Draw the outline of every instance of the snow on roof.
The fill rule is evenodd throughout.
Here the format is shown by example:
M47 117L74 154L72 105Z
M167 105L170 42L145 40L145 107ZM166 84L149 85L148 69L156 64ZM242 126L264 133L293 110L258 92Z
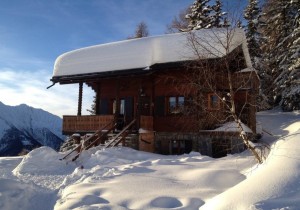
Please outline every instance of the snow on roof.
M135 69L149 69L152 65L157 64L194 60L198 58L196 55L195 51L191 46L189 33L195 35L201 42L201 46L197 46L198 50L201 54L200 56L206 59L211 58L222 57L227 54L225 49L228 33L227 29L204 29L196 31L171 34L127 40L98 45L75 50L63 54L58 57L55 62L54 67L53 77L95 73L111 71L115 71ZM246 59L247 66L251 68L251 63L247 47L245 35L242 29L235 29L229 34L232 34L229 48L229 52L241 45Z

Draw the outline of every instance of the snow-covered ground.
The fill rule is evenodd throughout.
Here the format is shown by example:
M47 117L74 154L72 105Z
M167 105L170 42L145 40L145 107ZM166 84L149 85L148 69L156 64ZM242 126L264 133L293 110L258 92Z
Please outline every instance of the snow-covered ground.
M278 110L274 110L259 113L257 117L266 131L274 135L264 134L263 141L268 142L275 142L266 161L261 165L257 165L250 153L246 151L241 154L232 155L219 159L215 159L195 153L178 156L165 156L137 151L127 148L113 148L102 150L95 148L85 152L75 163L59 159L64 156L47 147L42 147L34 150L24 157L6 158L0 158L0 209L10 210L23 209L33 210L62 209L197 209L226 209L230 210L257 209L300 209L300 112L284 113Z

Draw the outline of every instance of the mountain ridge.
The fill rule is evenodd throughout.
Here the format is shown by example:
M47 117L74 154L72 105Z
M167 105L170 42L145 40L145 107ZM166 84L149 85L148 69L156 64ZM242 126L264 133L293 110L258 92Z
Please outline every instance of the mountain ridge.
M29 106L25 104L21 104L16 106L10 106L3 104L0 100L0 156L12 156L17 155L24 149L28 151L40 146L48 146L56 150L58 150L60 146L63 142L64 136L61 134L62 120L61 118L46 111L38 108L34 108Z

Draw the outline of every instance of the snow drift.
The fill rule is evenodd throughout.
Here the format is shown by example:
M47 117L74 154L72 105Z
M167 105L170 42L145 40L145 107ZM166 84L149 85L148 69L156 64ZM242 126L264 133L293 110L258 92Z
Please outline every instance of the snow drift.
M26 210L45 209L136 209L199 209L246 210L297 209L300 205L300 159L299 155L300 117L300 112L284 113L275 110L258 113L258 120L262 122L263 128L275 136L264 133L263 140L269 142L275 142L266 161L261 165L257 165L254 159L248 151L218 159L214 159L194 152L178 156L166 156L138 151L128 148L111 148L104 150L96 148L86 151L74 162L66 160L58 161L64 155L56 152L48 147L42 147L31 152L23 158L0 158L0 209L16 209L21 208Z

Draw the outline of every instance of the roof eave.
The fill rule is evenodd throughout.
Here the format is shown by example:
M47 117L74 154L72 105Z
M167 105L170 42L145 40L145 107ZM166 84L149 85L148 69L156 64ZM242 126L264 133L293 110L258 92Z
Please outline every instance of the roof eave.
M65 84L69 84L76 83L84 81L90 81L97 80L105 78L111 78L123 76L137 75L141 75L146 73L148 72L144 70L140 68L138 69L131 69L129 70L115 71L99 72L83 74L71 75L54 76L49 80L55 83Z
M124 77L135 76L146 75L154 73L156 71L164 69L172 69L180 67L186 65L184 64L191 61L177 61L179 62L174 62L155 64L149 67L132 69L120 70L102 72L88 73L84 74L70 75L54 76L49 80L53 82L53 83L68 84L76 83L84 81L94 81L102 79L114 78L119 77Z

